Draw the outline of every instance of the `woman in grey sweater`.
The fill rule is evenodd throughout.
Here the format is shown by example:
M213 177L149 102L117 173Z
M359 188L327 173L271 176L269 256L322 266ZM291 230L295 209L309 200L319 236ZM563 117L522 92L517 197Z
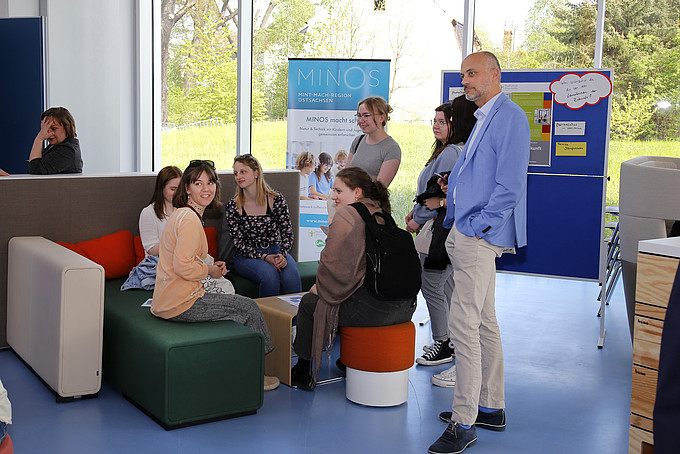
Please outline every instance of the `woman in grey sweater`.
M367 171L370 176L378 180L388 187L397 173L401 159L401 150L397 142L385 132L385 127L392 109L381 96L372 96L361 101L358 106L356 116L358 125L362 130L363 134L355 138L351 145L346 166L359 167Z

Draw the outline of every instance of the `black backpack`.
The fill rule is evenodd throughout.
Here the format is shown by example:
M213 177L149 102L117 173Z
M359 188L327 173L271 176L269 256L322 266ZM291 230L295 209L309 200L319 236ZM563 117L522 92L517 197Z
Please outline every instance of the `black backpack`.
M421 287L421 266L418 254L415 247L412 235L406 231L398 227L390 214L379 211L371 215L364 203L358 202L350 205L356 209L363 219L366 225L366 272L364 282L364 286L376 297L383 300L406 300L415 299ZM384 220L384 224L379 224L375 218L379 216Z

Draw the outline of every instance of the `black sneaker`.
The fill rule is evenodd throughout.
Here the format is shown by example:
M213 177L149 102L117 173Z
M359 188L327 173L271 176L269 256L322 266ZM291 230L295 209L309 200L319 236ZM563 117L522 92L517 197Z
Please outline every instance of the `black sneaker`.
M416 359L416 364L429 366L442 364L453 360L453 353L448 340L435 340L431 348L424 354Z
M338 358L336 362L336 367L343 372L346 372L346 366L343 362L342 364L341 358Z
M494 412L487 413L479 411L475 422L475 426L489 430L496 431L504 431L506 428L506 418L504 409L500 409ZM447 423L451 423L452 412L442 412L439 416L441 420Z
M475 444L477 440L475 425L468 429L462 427L456 423L451 423L437 441L428 448L428 452L432 454L458 454L463 452L466 448Z
M302 360L297 363L291 370L291 386L295 388L308 391L312 391L315 387L316 383L312 376L311 371L311 366L310 362Z

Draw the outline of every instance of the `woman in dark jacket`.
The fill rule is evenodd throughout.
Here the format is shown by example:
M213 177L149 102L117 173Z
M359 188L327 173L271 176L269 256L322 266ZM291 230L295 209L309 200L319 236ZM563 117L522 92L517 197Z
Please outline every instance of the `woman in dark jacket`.
M75 122L68 109L61 107L47 109L41 116L41 129L35 138L29 157L28 174L37 174L82 173L83 164L79 142L77 138ZM46 140L50 143L44 150L43 144Z

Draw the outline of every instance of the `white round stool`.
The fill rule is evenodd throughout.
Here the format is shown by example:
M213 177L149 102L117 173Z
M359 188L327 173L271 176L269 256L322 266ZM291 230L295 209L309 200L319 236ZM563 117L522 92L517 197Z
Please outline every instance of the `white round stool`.
M341 360L347 368L346 383L346 399L361 405L381 407L400 405L408 400L408 389L409 369L414 364L415 348L415 327L411 321L402 324L379 327L341 327Z

